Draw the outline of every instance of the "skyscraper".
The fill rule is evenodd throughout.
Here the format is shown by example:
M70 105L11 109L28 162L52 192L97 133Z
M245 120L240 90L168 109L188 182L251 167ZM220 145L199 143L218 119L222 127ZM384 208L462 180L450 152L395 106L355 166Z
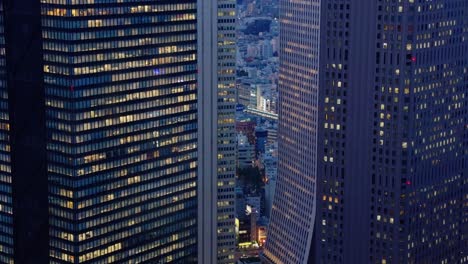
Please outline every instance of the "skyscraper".
M307 258L311 246L316 206L315 201L317 170L317 133L318 127L317 120L319 84L319 37L320 1L301 0L292 2L286 1L280 1L280 56L279 79L279 114L280 118L278 130L278 173L266 247L264 253L265 257L274 263L303 263Z
M116 0L43 0L7 1L0 1L2 7L0 43L1 76L0 169L1 194L0 209L0 262L8 263L52 263L171 262L192 263L197 260L197 218L198 214L197 187L198 136L197 105L197 1L167 2Z
M235 82L235 73L236 53L235 38L236 22L235 18L236 2L231 0L208 0L198 1L199 15L198 22L199 30L199 106L199 158L200 162L199 171L199 216L201 217L199 222L200 240L198 245L199 263L235 263L234 255L236 238L234 233L235 209L235 156L236 152L235 143L235 101L236 97Z
M218 94L217 135L218 139L217 156L218 161L217 186L218 186L217 203L218 221L217 226L217 263L235 263L234 252L236 247L235 224L235 184L236 162L236 135L235 124L236 102L236 28L236 0L217 0L217 67L218 79L217 88Z
M292 132L309 134L308 142L313 145L318 132L317 148L312 155L317 162L317 174L306 174L297 168L306 157L303 149L283 147L279 154L279 176L264 259L277 263L457 263L465 261L467 240L466 203L468 165L467 92L468 38L468 2L462 0L446 1L328 1L281 1L281 20L282 30L280 60L280 144L286 141ZM320 114L306 119L313 124L306 126L294 106L310 103ZM289 94L302 86L310 93L318 92L318 101L309 102L306 93ZM304 192L304 184L296 184L305 177L316 184L316 189L306 188L312 195ZM302 76L318 78L318 83L304 82L297 84ZM316 203L315 211L304 205L304 200ZM304 10L316 10L311 17L303 16ZM297 98L294 104L288 102L293 95ZM281 213L287 206L291 207L287 214ZM295 74L288 72L290 68L297 69ZM319 53L310 52L309 49L318 49ZM313 30L303 30L309 24ZM306 237L312 241L302 241ZM306 74L298 76L303 70Z

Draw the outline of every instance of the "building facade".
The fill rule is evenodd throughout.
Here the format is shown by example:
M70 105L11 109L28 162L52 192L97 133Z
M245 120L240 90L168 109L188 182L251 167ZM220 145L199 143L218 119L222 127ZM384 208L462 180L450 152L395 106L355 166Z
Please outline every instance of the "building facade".
M236 61L235 30L236 2L229 0L209 0L205 1L198 1L198 27L204 29L199 31L198 68L199 78L198 83L199 87L199 175L203 175L199 179L199 230L203 230L199 235L198 251L199 255L198 263L235 263L234 254L236 238L235 231L235 164L236 150L235 125L234 118L236 109L235 66Z
M295 1L280 1L280 55L279 78L279 105L278 112L279 116L278 137L278 173L267 240L264 252L265 259L273 263L305 263L311 247L315 216L316 205L315 201L316 193L317 167L318 107L319 85L319 57L320 47L318 46L320 29L320 1L303 0Z
M218 13L217 20L217 36L218 40L217 57L218 77L217 75L218 101L218 105L217 109L218 139L217 155L218 161L218 173L217 177L218 181L217 208L218 213L217 234L217 263L235 263L234 252L236 248L235 221L235 187L236 165L236 125L235 121L237 90L236 87L236 56L237 52L236 43L236 0L217 0L217 7Z
M42 16L47 124L49 135L47 144L50 199L51 258L68 261L152 261L194 260L196 249L196 217L197 211L196 188L197 145L196 56L196 1L173 4L159 4L128 1L125 5L112 1L83 1L68 4L51 1L41 5Z
M310 248L290 248L290 241L303 234L302 226L277 230L275 223L293 221L274 214L276 206L305 199L301 188L282 173L281 160L300 151L280 151L278 184L267 243L265 257L277 263L462 263L467 260L466 246L467 242L466 201L468 164L466 114L468 110L467 95L468 3L464 1L347 1L323 0L318 8L319 32L301 33L302 20L293 23L288 19L295 11L295 4L284 1L281 6L283 30L292 26L299 36L289 34L281 39L281 48L294 42L296 37L304 39L316 38L312 46L320 48L319 67L319 100L316 105L320 111L317 119L311 119L318 130L318 147L315 153L318 164L316 183L317 188L312 201L316 201L314 238ZM289 54L302 52L305 47L298 45L281 49L282 69L290 63ZM280 109L286 109L285 88L294 84L292 80L280 87ZM310 213L303 210L296 210L308 224ZM301 61L293 61L295 67L313 70ZM279 129L280 142L288 134ZM288 123L284 112L281 127ZM297 126L304 121L293 121ZM297 171L289 168L288 173Z
M467 142L466 113L468 108L466 94L467 81L466 76L468 43L466 38L468 5L466 1L402 2L349 1L342 6L332 2L323 7L322 17L321 90L320 102L322 111L319 156L321 161L317 209L315 261L331 263L354 262L389 263L459 262L466 257L466 222L463 215L466 208L466 178L468 171L466 146ZM352 242L352 237L360 237L360 243Z

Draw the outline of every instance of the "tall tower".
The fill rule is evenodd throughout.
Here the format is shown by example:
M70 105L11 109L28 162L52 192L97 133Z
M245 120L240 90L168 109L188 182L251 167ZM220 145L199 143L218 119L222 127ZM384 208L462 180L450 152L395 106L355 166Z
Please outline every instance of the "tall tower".
M0 64L1 140L0 183L1 189L0 218L0 261L7 263L56 263L169 262L192 263L197 261L197 220L198 216L197 185L198 177L197 20L197 1L167 2L116 0L78 0L68 1L46 0L30 0L18 1L2 0L1 5Z
M235 64L236 48L235 44L236 24L236 2L232 0L208 0L206 1L198 1L199 14L198 21L199 28L204 29L199 31L199 81L199 159L200 163L199 170L199 214L200 218L199 225L199 241L198 248L199 256L198 263L234 263L235 239L234 227L235 197L234 193L236 164L235 155L236 148L235 139Z
M319 89L320 17L321 0L304 0L294 1L280 0L280 55L279 78L278 173L277 181L264 256L273 263L306 263L312 241L316 206L315 200L317 172L318 103Z
M321 2L318 14L320 33L302 30L303 21L293 12L295 3L284 1L281 6L283 31L293 25L293 29L302 41L316 37L312 47L320 47L318 119L310 119L318 130L318 148L314 154L318 163L315 194L316 212L312 248L291 248L288 237L280 232L290 234L291 240L305 235L301 227L279 229L275 226L278 221L289 223L293 217L283 219L273 213L265 257L276 263L422 263L430 262L453 263L466 260L466 203L468 163L467 95L468 3L462 0L448 1L377 1L327 0ZM275 196L273 210L283 204L297 205L305 199L302 188L279 171L278 181L284 183L289 194ZM291 52L302 53L304 46L297 45L281 50L282 68L291 63L287 56ZM294 43L296 36L283 33L281 47ZM297 209L305 223L309 223L310 214ZM294 67L313 70L302 63L293 62ZM280 159L291 156L290 152L280 152ZM281 98L281 110L289 105ZM280 129L280 139L287 136ZM297 126L305 122L293 120ZM283 113L282 126L287 124ZM299 164L289 157L292 165ZM298 127L297 131L302 132L305 128ZM288 16L298 24L288 21Z
M234 252L236 247L235 224L235 184L236 162L236 136L235 123L236 101L236 6L236 0L217 0L217 70L218 74L217 79L218 104L217 109L217 158L218 162L217 169L217 184L218 188L217 195L217 259L218 263L235 263Z
M408 0L404 1L327 1L322 11L320 105L320 146L318 154L320 161L320 176L318 182L315 263L423 263L427 262L455 263L466 257L466 222L463 215L466 210L467 176L468 170L466 146L468 133L466 125L467 113L467 65L468 52L467 25L468 3L464 1L434 1L428 2Z
M196 223L197 207L196 193L197 141L196 52L197 48L196 25L196 1L164 3L125 1L95 1L82 0L57 5L54 0L41 5L43 16L44 62L48 140L47 145L51 214L49 218L51 238L51 258L80 261L96 260L119 261L194 261L197 233ZM70 243L70 248L61 245Z

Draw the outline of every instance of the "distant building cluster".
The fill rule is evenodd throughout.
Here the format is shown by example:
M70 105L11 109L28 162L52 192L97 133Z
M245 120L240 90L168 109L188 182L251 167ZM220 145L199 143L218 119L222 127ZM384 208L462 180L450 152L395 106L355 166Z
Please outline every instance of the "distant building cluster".
M237 45L238 45L237 58L237 79L236 83L237 89L238 103L243 105L248 108L263 112L276 114L278 101L278 68L279 64L278 57L279 40L278 38L279 32L277 16L275 16L277 8L275 4L270 1L251 1L243 5L239 5L239 25Z
M278 86L278 70L279 64L278 57L279 39L278 20L276 15L277 6L275 2L269 1L248 1L239 6L239 20L237 62L237 82L236 80L238 109L236 116L237 146L237 159L238 179L236 185L236 225L238 244L238 250L243 251L257 248L261 249L266 241L268 233L267 229L276 185L278 158L277 132Z

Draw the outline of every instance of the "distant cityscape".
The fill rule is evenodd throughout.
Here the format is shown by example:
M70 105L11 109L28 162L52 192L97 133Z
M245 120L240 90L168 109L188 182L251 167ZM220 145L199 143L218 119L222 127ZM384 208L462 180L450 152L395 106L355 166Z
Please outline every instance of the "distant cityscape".
M238 5L237 48L237 77L236 82L238 103L236 117L237 145L236 215L237 256L240 263L260 263L259 255L267 239L269 219L273 202L273 197L276 185L278 160L278 146L277 142L278 132L278 102L279 38L278 1L263 0L261 1L244 1Z

